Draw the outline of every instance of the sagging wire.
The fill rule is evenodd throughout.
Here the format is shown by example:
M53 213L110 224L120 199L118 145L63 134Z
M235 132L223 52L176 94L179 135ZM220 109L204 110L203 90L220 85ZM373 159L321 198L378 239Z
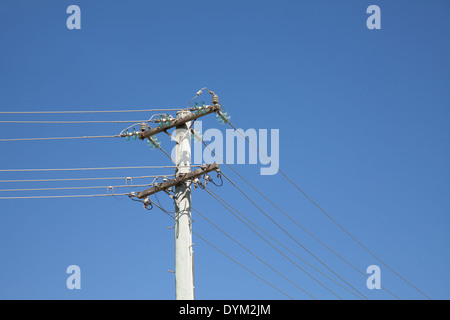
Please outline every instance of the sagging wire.
M134 198L137 196L136 192L132 192L129 194L129 198L134 201L142 203L144 207L144 209L151 210L153 209L153 201L152 201L147 197L142 200ZM153 181L148 185L150 186L154 186L162 183L156 182L158 179L162 178L164 182L168 180L168 176L156 176L158 177L154 177ZM155 193L155 196L160 206L162 207L160 202Z
M163 207L157 196L156 192L155 194L154 194L157 201L160 209L164 212L168 214L176 214L176 212L169 211L163 208ZM175 200L174 198L171 199Z
M221 179L220 180L220 184L216 184L213 179L209 180L215 185L218 187L222 187L223 185L223 181L222 176L220 172L221 171L217 171L217 178Z
M134 201L139 202L143 204L144 209L148 210L152 210L153 208L153 204L151 200L147 197L146 197L142 200L138 199L134 199L135 196L136 198L136 194L135 192L131 192L129 195L129 198ZM150 209L149 207L150 205Z
M153 209L153 202L149 199L147 198L145 199L149 201L144 201L143 204L144 202L144 207L145 209L150 211L151 210ZM149 207L150 205L150 209Z
M152 210L153 208L153 204L151 200L147 197L142 200L138 199L134 199L135 196L136 198L136 194L135 192L131 192L129 195L129 197L132 201L139 202L143 204L144 209L148 210Z

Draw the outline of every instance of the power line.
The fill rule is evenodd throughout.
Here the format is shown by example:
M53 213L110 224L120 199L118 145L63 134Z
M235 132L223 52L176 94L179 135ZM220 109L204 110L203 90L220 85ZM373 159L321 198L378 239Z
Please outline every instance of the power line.
M367 299L367 297L349 283L327 265L319 258L304 246L294 237L285 229L274 220L263 210L244 192L225 174L222 172L223 176L242 194L260 211L270 220L281 230L286 234L299 245L307 252L324 266L343 281L354 290Z
M95 113L116 113L139 112L151 112L178 111L183 109L177 108L173 108L171 109L151 109L129 110L100 110L92 111L94 110L82 111L0 111L0 114L72 114Z
M98 197L119 196L128 196L131 194L127 193L122 193L120 194L100 194L80 195L62 195L42 196L28 196L8 197L0 197L0 200L15 199L40 199L61 198L73 198L94 197Z
M367 297L357 290L346 281L342 278L325 264L302 245L297 240L293 239L294 240L301 246L311 255L325 266L347 284L366 299L367 299ZM205 143L203 139L202 138L202 143L216 156L226 165L240 177L246 182L252 186L255 190L259 191L245 179L233 168L227 163L219 156ZM279 225L264 213L253 201L249 199L245 193L243 193L235 184L235 186L240 192L246 196L248 200L249 200L273 222L277 225ZM227 176L226 178L234 185L234 184ZM387 290L385 291L387 291L393 295L398 298L398 297L394 295L394 294ZM283 231L285 230L279 226ZM361 272L358 268L357 271ZM367 275L363 274L363 275L367 277Z
M12 189L0 189L0 192L10 192L29 191L40 191L61 190L72 190L93 189L97 189L108 188L106 189L123 188L146 187L150 185L151 184L142 184L138 185L128 185L106 186L91 186L69 187L61 187L39 188L34 188Z
M0 183L25 182L52 182L73 181L79 181L100 180L108 180L131 179L155 178L160 177L170 177L175 175L150 175L148 176L144 176L122 177L102 177L84 178L80 178L58 179L34 179L12 180L0 180Z
M104 135L102 136L87 136L67 137L49 137L29 138L14 138L0 139L0 142L23 141L28 141L49 140L65 140L82 139L86 139L107 138L117 138L122 136L120 135Z
M139 166L117 167L107 167L85 168L62 168L40 169L0 169L0 172L29 172L50 171L75 171L96 170L105 170L126 169L151 169L172 168L176 168L176 166L164 166L160 165L162 166Z
M205 191L207 192L217 201L229 211L236 217L246 226L272 247L292 263L298 268L304 272L310 277L317 282L322 286L329 291L334 295L340 299L343 300L342 298L330 289L317 279L297 264L281 251L266 239L244 221L236 215L226 206L214 196L206 186L205 187ZM207 219L209 221L206 217L203 218Z
M354 236L348 231L332 217L322 208L310 197L293 181L275 164L265 155L260 151L258 147L254 145L251 141L236 128L232 123L228 121L229 125L237 132L242 136L243 136L248 143L259 152L259 154L266 158L267 162L268 161L293 185L313 204L321 211L335 224L345 233L352 239L360 246L380 262L396 275L427 298L427 299L432 300L431 298L418 288L398 273L394 270L364 245Z
M194 211L224 234L233 241L257 259L276 273L285 279L299 289L314 299L317 300L317 299L304 289L295 283L282 273L269 264L245 246L235 239L222 229L219 227L205 216L203 215L197 210L193 207L191 207Z
M162 151L173 163L177 162L173 159L172 158L165 150L160 147L162 146L158 146L158 149Z
M370 277L364 273L351 263L323 242L303 226L300 224L283 210L266 196L258 189L251 183L241 175L231 166L227 163L219 156L202 140L202 142L213 154L213 155L217 157L226 165L237 175L249 185L264 198L270 203L274 206L292 221L309 235L338 257L357 271L361 274L366 278ZM401 300L399 297L389 290L379 284L382 289L383 289L399 300Z
M253 222L251 220L225 200L218 195L212 190L206 187L205 186L205 190L210 191L214 196L219 203L222 202L237 213L238 214L245 219L251 224L270 238L274 241L276 242L291 253L315 270L330 280L343 288L351 293L357 297L361 299L362 298L349 289L333 279L321 271L313 265L301 257L283 244L265 231ZM238 218L238 219L242 221L242 220Z
M323 242L313 234L310 231L300 224L272 201L261 192L252 184L243 177L236 171L233 169L234 172L242 179L248 184L264 198L270 203L274 206L298 226L314 239L334 254L339 258L350 266L361 274L366 278L370 277L369 276L360 270L354 265L338 253ZM379 284L382 289L383 289L399 300L401 300L399 297L389 290L380 284Z
M55 120L57 121L38 120L34 121L34 120L29 121L15 120L1 120L0 123L26 124L89 124L110 123L137 123L150 122L147 120L125 120L121 121L117 120L91 120L69 121L65 121Z
M221 253L225 256L250 273L270 286L283 294L293 300L296 300L290 296L286 293L257 274L249 269L227 254L221 250L219 249L207 240L198 234L197 232L193 231L193 235L194 234L205 242L216 250Z

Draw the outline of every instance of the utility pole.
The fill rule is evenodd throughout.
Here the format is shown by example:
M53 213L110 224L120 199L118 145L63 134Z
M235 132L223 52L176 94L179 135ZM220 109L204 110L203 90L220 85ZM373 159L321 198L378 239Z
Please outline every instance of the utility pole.
M176 300L194 300L193 250L192 246L191 211L191 195L190 180L186 180L175 185L175 274ZM191 138L190 125L190 121L176 127L175 137L176 141L176 155L175 159L176 171L176 177L182 176L190 172L191 158ZM189 116L190 112L186 110L177 112L177 119L183 118Z
M154 148L160 148L158 139L154 136L175 127L176 153L175 161L176 171L175 178L155 185L138 193L132 192L129 196L141 199L146 208L152 202L148 197L161 191L166 191L174 186L175 214L175 283L177 300L194 300L194 278L192 236L191 197L191 185L201 184L198 179L204 175L206 185L208 179L207 173L213 171L220 172L218 163L204 164L198 169L191 172L191 123L197 119L209 114L216 113L220 122L225 123L229 120L229 116L223 110L219 102L218 96L213 92L209 91L212 96L212 105L202 105L177 112L176 119L164 117L160 118L158 127L151 128L144 123L141 127L141 133L134 130L131 134L127 131L122 136L127 137L134 136L142 140L148 139L147 143ZM202 89L197 93L197 97L202 93Z

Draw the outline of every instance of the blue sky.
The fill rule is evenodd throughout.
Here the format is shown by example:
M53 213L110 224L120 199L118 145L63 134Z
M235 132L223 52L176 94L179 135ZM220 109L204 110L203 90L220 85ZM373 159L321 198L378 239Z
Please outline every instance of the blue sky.
M0 0L0 111L85 110L109 110L183 107L204 85L217 92L234 125L246 129L280 129L280 168L327 212L396 271L434 299L449 299L450 189L449 155L450 84L449 1L218 1L22 1ZM171 219L157 209L148 211L126 198L0 200L0 299L174 299L174 288L174 240ZM148 149L143 142L120 139L1 142L0 169L171 165L162 153ZM364 272L369 265L380 265L383 285L403 299L424 298L355 243L280 175L259 176L259 165L233 165L240 172L305 227ZM196 299L283 299L287 298L194 236ZM336 298L268 246L201 189L192 192L193 206L318 299ZM301 243L370 299L392 299L384 290L367 290L364 278L290 222L224 166L223 170ZM296 299L310 298L255 259L194 213L194 231ZM42 124L0 124L1 138L45 137L118 134L124 124L42 125ZM314 266L333 276L269 221L226 181L219 194ZM132 169L128 170L81 172L0 172L1 180L149 175L174 173L172 169ZM132 120L151 117L152 113L132 114L1 115L1 120ZM75 186L84 186L91 182L2 183L0 189ZM73 264L80 265L82 290L66 289L66 267ZM67 7L73 3L81 7L81 30L66 29ZM368 30L366 8L374 3L381 8L381 30ZM306 266L307 270L347 300L355 297ZM203 128L227 129L211 116L203 118ZM1 196L70 194L56 191L19 193L3 192ZM172 201L162 193L159 197L166 209L173 209ZM173 142L160 134L163 149L170 150Z

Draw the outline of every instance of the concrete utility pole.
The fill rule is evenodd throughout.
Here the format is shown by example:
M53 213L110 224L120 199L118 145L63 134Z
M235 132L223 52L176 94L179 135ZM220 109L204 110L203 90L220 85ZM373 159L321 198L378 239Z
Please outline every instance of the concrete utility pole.
M176 300L194 300L193 250L192 246L191 211L191 181L187 180L180 183L175 186L175 197L176 201L175 206L175 274ZM190 121L176 127L176 155L175 159L177 168L176 177L190 173L191 157L191 134L189 128L191 123ZM182 110L177 113L177 119L189 116L190 112L186 110Z
M144 124L141 128L141 132L135 133L139 139L143 140L148 139L155 147L160 148L158 144L154 141L154 136L162 132L167 132L168 129L175 128L176 152L175 160L176 170L175 179L170 180L154 185L150 188L137 193L132 192L130 196L142 199L145 207L152 202L149 198L149 196L162 191L166 191L174 186L176 195L172 197L175 201L175 276L176 300L194 300L194 280L192 234L191 203L191 185L194 180L212 171L220 172L219 165L215 163L211 164L205 164L195 171L191 171L191 132L190 128L192 121L209 114L216 113L226 122L229 118L226 113L222 113L222 109L219 102L218 96L213 92L208 90L212 97L212 105L206 105L196 106L192 108L179 111L176 119L161 119L159 127L149 128ZM196 93L199 96L205 88ZM131 136L127 132L124 136Z

